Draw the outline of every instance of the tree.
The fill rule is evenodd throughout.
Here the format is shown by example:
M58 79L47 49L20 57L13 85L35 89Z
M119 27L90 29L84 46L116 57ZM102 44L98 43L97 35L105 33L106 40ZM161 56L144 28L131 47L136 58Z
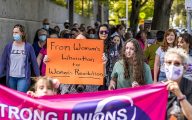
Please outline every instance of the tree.
M111 24L116 25L120 23L121 22L120 19L125 18L126 14L126 1L122 1L110 0L109 4L110 12L109 10L110 14L109 18L110 17L109 19L111 20L110 23L113 23Z
M152 23L151 29L156 30L165 30L169 28L169 21L171 10L172 5L174 0L154 0L154 11Z
M132 0L132 9L130 19L130 28L132 28L134 35L136 34L137 30L137 28L139 20L139 16L140 10L148 1L149 0Z
M170 27L177 27L186 28L187 26L186 27L187 23L186 14L185 5L185 1L183 0L175 0L173 3L170 18L171 16L170 22L170 24L171 22Z

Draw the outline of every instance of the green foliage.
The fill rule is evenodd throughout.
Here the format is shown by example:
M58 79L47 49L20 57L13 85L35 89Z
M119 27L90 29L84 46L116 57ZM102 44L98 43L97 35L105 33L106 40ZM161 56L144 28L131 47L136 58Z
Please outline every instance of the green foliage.
M93 12L93 8L92 10L93 6L92 8L93 5L92 0L74 0L74 6L75 12L81 15L86 16L91 16Z
M154 8L154 4L153 0L149 0L146 4L146 5L141 8L140 13L142 12L145 13L146 17L143 19L151 19L153 16ZM141 18L140 17L140 19L141 19Z
M120 19L125 18L126 18L126 0L98 0L98 3L109 7L109 16L110 24L118 24L121 22ZM177 26L179 26L181 22L184 25L186 25L186 12L184 9L184 0L174 0L173 6L172 7L171 16L173 19L174 16L174 23ZM93 12L93 0L74 0L74 12L84 16L92 16ZM154 0L148 0L148 2L141 8L140 13L144 13L145 15L145 20L150 19L152 19L154 10ZM50 0L53 2L57 4L62 6L67 7L67 0ZM128 0L128 13L130 19L131 8L131 4L132 0ZM142 19L140 18L139 18L140 20ZM139 0L141 1L143 0Z
M109 3L109 20L111 20L110 23L113 24L118 24L120 23L120 19L122 18L126 18L126 0L118 0L120 1L114 0L110 0ZM154 2L153 0L149 0L146 4L146 5L141 8L140 12L144 13L146 17L143 19L151 19L153 15L154 6ZM129 17L127 18L130 18L131 8L132 10L131 5L131 0L128 0L128 13ZM140 17L139 19L141 19Z
M173 3L172 9L171 12L171 19L172 19L171 23L171 27L184 27L182 28L186 27L187 23L186 18L186 12L185 8L184 4L185 6L185 1L183 0L175 0Z
M58 5L67 7L65 6L67 6L67 2L64 0L50 0L53 2L57 4Z
M74 0L74 9L75 13L85 16L91 16L92 14L93 8L92 10L93 6L92 8L93 5L92 0ZM57 4L58 5L62 6L67 7L67 0L50 0L53 2Z
M120 0L118 1L114 0L110 0L109 3L109 19L111 24L116 24L120 23L120 19L123 18L127 17L126 16L126 0ZM129 8L128 10L130 11L131 9L130 8L131 4L130 2L128 6Z

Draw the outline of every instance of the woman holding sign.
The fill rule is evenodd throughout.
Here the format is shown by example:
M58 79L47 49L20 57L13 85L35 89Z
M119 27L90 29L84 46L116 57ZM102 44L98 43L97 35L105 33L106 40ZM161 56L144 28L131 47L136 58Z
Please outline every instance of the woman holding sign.
M188 54L181 48L170 48L165 54L164 64L165 68L166 77L168 81L165 82L166 86L167 84L167 89L172 92L169 95L168 101L167 112L167 119L174 118L178 119L179 120L183 120L184 116L189 120L192 120L192 90L192 80L185 78L183 76L185 72L187 67L186 67L188 60Z
M27 42L26 41L26 36L24 28L24 26L18 24L14 26L13 31L13 41L7 44L4 49L1 59L0 64L0 76L5 73L6 75L6 80L7 86L13 89L23 92L27 92L28 89L30 85L31 70L31 66L32 67L36 76L39 76L40 72L39 71L38 65L36 59L35 53L33 48L32 45Z
M98 37L99 39L104 41L104 48L103 59L105 66L105 71L104 84L102 87L101 85L99 89L102 90L107 89L108 83L109 85L108 73L107 69L109 65L109 62L108 57L109 59L108 54L108 52L110 44L109 33L110 35L109 29L107 24L103 24L99 26L98 31Z
M112 80L111 78L110 84L108 88L109 90L121 88L125 88L138 86L152 83L152 78L150 70L150 67L144 62L144 58L142 49L139 44L138 41L132 38L128 40L127 40L123 47L122 51L121 60L117 61L114 66L113 69L111 76Z

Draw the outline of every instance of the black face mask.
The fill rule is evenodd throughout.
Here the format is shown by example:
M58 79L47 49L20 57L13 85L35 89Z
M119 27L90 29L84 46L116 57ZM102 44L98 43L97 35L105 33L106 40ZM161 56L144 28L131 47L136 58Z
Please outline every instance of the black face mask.
M71 38L71 34L65 34L64 33L63 38Z
M68 23L66 26L65 24L65 28L68 29L69 27Z

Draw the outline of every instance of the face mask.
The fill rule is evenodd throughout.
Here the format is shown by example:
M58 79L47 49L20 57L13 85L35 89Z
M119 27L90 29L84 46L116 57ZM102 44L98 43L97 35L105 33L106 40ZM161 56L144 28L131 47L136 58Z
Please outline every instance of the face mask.
M89 38L95 38L95 34L89 34Z
M14 34L13 37L14 40L17 41L21 40L21 36L18 34Z
M168 80L177 80L179 78L183 75L184 67L180 65L181 66L170 65L166 65L165 63L165 70L166 76Z
M69 25L65 25L65 28L68 29L69 27Z
M43 28L47 30L49 30L49 25L43 25Z
M40 35L39 38L39 40L43 42L46 41L47 37L46 35Z

